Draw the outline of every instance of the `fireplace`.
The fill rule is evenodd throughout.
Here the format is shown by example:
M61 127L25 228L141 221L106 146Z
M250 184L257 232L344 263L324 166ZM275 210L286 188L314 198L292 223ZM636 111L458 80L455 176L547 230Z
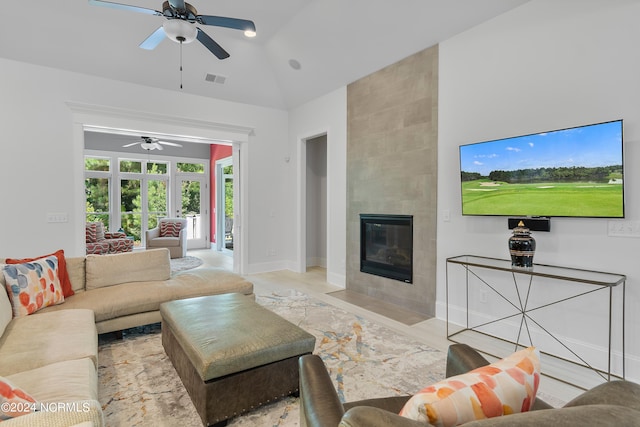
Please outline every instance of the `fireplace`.
M409 215L360 214L360 271L408 283L413 283L413 217Z

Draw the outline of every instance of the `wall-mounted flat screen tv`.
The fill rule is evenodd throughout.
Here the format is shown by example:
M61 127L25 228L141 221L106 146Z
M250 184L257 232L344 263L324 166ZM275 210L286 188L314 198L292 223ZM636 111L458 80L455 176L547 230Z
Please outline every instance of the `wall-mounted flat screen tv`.
M624 218L623 129L623 120L607 122L477 143L460 146L460 158L462 209L463 215Z

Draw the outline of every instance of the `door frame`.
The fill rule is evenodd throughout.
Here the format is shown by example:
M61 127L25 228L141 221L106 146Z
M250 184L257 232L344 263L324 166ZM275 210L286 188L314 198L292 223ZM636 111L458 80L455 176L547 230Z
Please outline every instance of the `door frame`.
M296 268L298 273L305 273L307 268L307 239L306 237L307 225L307 144L309 141L321 136L326 135L327 139L327 156L329 156L329 130L321 130L298 138L299 143L298 150L298 195L297 218L298 238L297 247L298 258ZM329 265L331 258L329 253L331 245L330 220L331 199L329 195L330 189L330 175L327 169L327 216L327 234L326 238L327 250L327 271L329 271Z
M69 101L65 103L71 112L70 123L73 127L74 187L75 200L84 200L84 163L83 159L85 147L84 134L85 130L134 135L145 134L158 137L181 138L186 141L213 144L221 142L232 142L234 151L234 209L238 247L234 254L234 272L242 274L248 270L248 234L243 231L249 230L245 223L249 220L240 214L242 207L248 204L248 168L250 139L255 133L255 127L204 120L172 114L165 114ZM78 253L85 253L85 231L83 226L78 225L75 229L75 248ZM84 218L85 205L77 202L73 211L75 218Z

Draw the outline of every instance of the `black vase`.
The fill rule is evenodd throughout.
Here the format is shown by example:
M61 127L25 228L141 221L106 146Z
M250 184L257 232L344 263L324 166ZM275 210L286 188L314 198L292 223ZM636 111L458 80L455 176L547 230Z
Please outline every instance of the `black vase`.
M512 263L512 267L523 268L533 268L533 259L536 247L536 240L530 235L530 231L521 220L516 228L513 229L513 234L509 239L509 249Z

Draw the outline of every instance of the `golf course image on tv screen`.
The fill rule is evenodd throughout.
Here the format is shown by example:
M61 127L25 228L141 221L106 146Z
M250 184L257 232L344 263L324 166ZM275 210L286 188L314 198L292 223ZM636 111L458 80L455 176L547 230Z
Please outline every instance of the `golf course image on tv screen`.
M607 122L460 146L460 157L462 208L463 215L542 216L624 218L624 188L622 120Z

